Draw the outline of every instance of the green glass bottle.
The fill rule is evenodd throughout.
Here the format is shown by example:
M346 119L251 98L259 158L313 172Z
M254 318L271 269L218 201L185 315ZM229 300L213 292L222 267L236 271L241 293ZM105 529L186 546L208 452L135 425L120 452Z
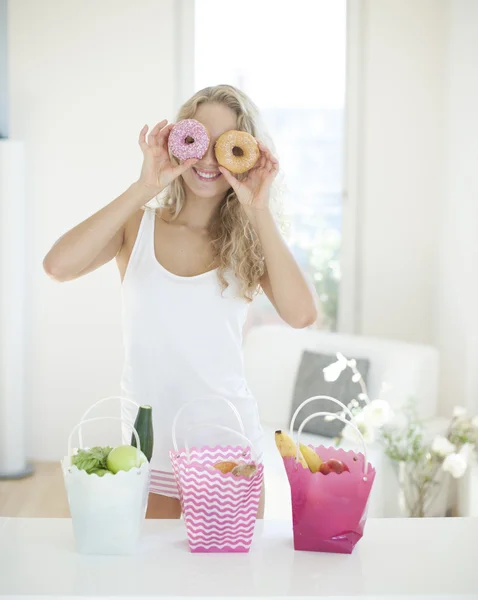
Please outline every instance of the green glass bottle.
M141 450L145 455L149 462L152 456L154 441L152 417L152 406L143 405L139 407L137 416L135 421L134 426L138 434L141 446ZM131 445L136 447L136 440L133 432L132 437Z

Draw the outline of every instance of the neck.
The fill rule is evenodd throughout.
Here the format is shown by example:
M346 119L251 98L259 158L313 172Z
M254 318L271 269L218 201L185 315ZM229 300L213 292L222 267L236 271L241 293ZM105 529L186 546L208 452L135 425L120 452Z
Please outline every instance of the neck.
M224 195L208 198L198 197L189 190L186 190L186 194L185 203L178 217L178 221L182 224L192 228L202 228L206 229L209 225L219 205L223 201Z

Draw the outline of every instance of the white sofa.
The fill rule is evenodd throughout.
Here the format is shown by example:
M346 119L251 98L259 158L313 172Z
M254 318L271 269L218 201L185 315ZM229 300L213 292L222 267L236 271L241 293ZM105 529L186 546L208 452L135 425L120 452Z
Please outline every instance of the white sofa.
M349 358L367 358L371 361L368 376L368 390L371 398L377 397L382 381L392 386L386 398L397 409L412 396L417 399L420 415L424 418L435 417L437 402L438 352L432 347L395 341L326 332L313 329L295 330L284 325L273 325L252 328L245 337L244 352L246 376L250 389L257 399L266 440L264 457L266 489L266 518L283 518L290 515L290 491L282 461L275 446L274 433L276 429L289 429L292 401L296 375L303 351L307 350L333 354L339 351ZM396 477L391 464L378 445L372 444L368 449L370 461L376 469L377 473L369 504L368 516L379 517L400 516ZM304 434L303 439L306 444L331 446L332 440L311 434ZM344 442L344 447L353 447Z

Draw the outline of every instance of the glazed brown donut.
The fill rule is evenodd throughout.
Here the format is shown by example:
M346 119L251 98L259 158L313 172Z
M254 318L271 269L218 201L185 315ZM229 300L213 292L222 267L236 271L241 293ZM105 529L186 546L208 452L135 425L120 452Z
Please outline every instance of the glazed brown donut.
M219 137L215 145L215 153L218 163L233 173L237 174L241 174L251 169L256 163L260 155L259 147L254 137L246 132L242 131L231 130L226 132Z

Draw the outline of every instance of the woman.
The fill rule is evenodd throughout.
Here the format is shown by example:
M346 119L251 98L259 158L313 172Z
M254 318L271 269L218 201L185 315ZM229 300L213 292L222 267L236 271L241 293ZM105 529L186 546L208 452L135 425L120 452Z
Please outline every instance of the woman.
M188 429L199 422L225 422L227 411L215 398L227 398L238 409L248 437L260 456L262 433L257 405L244 380L242 353L242 330L251 300L262 288L284 321L294 328L303 328L315 322L317 315L315 299L301 271L281 236L271 210L271 188L278 171L278 163L264 144L257 109L247 96L231 86L220 85L199 91L180 108L177 121L193 117L205 126L210 136L210 144L203 158L180 163L168 153L168 136L173 126L162 120L149 133L146 125L139 134L139 143L144 158L140 177L123 194L61 237L44 259L44 269L54 280L67 281L85 275L115 258L122 281L125 360L122 381L123 394L142 404L153 406L155 443L151 461L152 483L147 516L155 518L179 518L180 506L169 457L172 421L179 408L189 401L200 400L185 412L179 430L183 438ZM259 162L244 176L236 177L217 163L213 145L219 136L229 130L245 130L257 139L260 151ZM153 209L144 206L161 194L160 207ZM123 412L130 420L134 417L124 405ZM263 517L264 492L258 516Z

